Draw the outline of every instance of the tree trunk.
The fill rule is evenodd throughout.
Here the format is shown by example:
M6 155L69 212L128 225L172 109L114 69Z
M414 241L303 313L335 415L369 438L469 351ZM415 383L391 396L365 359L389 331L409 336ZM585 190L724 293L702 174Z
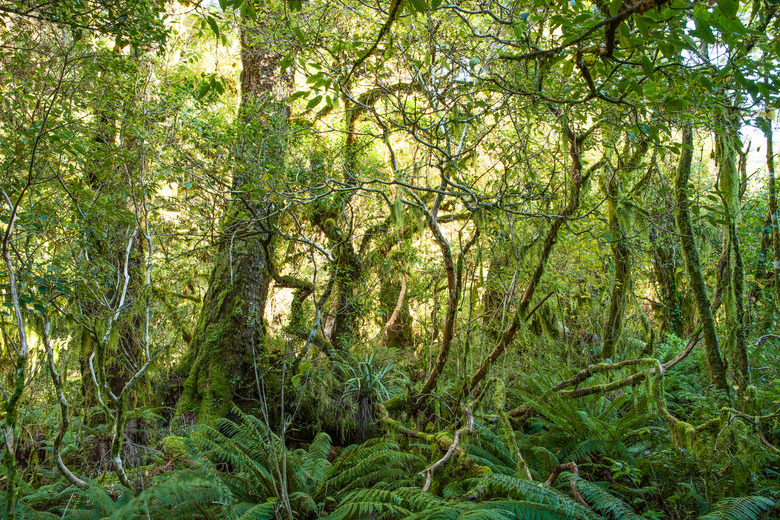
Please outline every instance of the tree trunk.
M708 365L711 380L717 389L724 391L728 394L729 389L726 373L725 366L721 357L719 343L709 299L703 277L697 248L694 239L689 209L688 192L688 182L690 175L692 160L693 133L689 125L683 129L683 147L680 156L676 180L676 200L678 208L676 217L681 246L700 318L705 341Z
M684 334L683 307L683 299L677 284L677 270L678 266L677 253L673 245L666 242L665 238L656 236L655 230L651 230L650 239L653 252L653 270L661 299L662 330L675 334L678 338L682 338Z
M563 128L569 144L569 155L572 161L571 170L571 189L569 202L559 217L553 220L547 233L543 244L541 254L533 274L519 303L511 324L501 337L499 342L492 350L468 383L468 391L473 394L477 386L484 380L493 364L512 342L525 319L528 313L531 301L544 272L548 260L558 236L559 231L566 219L574 215L579 208L581 197L581 188L585 177L582 172L581 149L587 133L579 136L566 124Z
M287 121L286 110L278 99L283 86L277 64L282 57L277 52L262 49L253 41L259 33L246 25L241 27L241 101L238 120L240 128L237 150L237 168L233 175L232 190L238 194L224 219L221 240L198 322L182 366L187 375L179 405L180 411L196 413L200 420L210 421L227 413L237 391L254 387L254 367L262 362L265 351L265 326L263 321L270 280L272 276L270 260L274 249L272 228L275 220L270 200L257 195L283 166L283 140L280 136Z
M771 221L772 247L772 278L774 286L775 298L775 304L780 306L780 232L778 226L778 208L776 188L776 181L774 161L772 119L769 119L764 126L764 130L767 142L767 164L768 180L769 202L769 213Z
M724 121L723 127L715 136L717 162L718 160L720 194L723 200L727 221L724 225L724 255L726 262L724 268L728 275L727 283L724 283L724 299L729 332L726 351L730 352L740 394L742 394L749 383L749 366L747 352L747 337L744 306L744 268L738 236L737 227L741 212L740 177L737 165L737 147L739 142L736 133L738 129L738 121L733 116Z
M601 357L605 359L610 359L615 357L617 345L623 330L623 324L628 291L630 280L630 252L624 230L618 218L618 208L620 192L620 183L616 175L612 175L607 187L608 205L608 222L611 235L610 245L614 262L614 280L610 300L608 316L604 331L604 342Z

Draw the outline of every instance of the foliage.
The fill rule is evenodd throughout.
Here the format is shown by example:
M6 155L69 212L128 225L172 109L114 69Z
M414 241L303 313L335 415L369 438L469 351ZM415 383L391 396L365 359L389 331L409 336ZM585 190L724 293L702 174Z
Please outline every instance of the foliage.
M780 253L772 134L780 80L780 12L774 2L643 0L529 2L409 0L302 2L295 0L192 2L65 0L0 4L0 292L0 415L3 447L1 516L12 518L238 518L242 519L549 518L767 518L776 516L780 487L779 337Z

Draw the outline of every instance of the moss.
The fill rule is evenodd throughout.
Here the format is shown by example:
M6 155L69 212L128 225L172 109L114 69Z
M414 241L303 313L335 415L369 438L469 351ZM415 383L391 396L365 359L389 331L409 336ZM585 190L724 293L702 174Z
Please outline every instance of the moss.
M396 396L384 402L383 404L388 411L389 412L402 412L405 408L406 404L401 397Z
M161 439L161 446L163 451L168 454L172 458L183 457L187 452L183 438L175 435L171 435Z
M496 379L494 386L494 393L492 399L492 405L496 411L503 411L506 401L506 388L504 382L500 379Z
M693 447L693 443L695 439L696 429L693 425L684 421L678 421L674 427L672 437L678 447L680 447L689 450Z

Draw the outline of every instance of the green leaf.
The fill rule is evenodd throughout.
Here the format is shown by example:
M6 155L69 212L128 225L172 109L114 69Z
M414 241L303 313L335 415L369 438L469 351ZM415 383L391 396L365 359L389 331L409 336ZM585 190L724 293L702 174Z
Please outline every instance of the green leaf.
M256 12L251 4L248 0L245 0L240 6L239 10L242 18L254 20L257 18Z
M208 93L211 87L209 83L205 81L201 83L199 90L196 96L197 99L201 99L205 97Z
M653 65L649 58L646 56L642 56L641 60L641 64L643 71L643 72L647 77L652 76L654 69Z
M309 102L306 107L308 109L312 109L315 107L322 101L323 97L322 95L320 95L316 96L311 100Z
M736 16L738 10L739 4L737 0L718 0L718 8L726 17L732 18Z
M712 31L708 22L698 17L694 17L696 28L696 34L704 41L709 44L713 44L717 41Z
M423 0L408 0L416 12L423 13L428 9L428 7L427 3Z
M291 95L288 99L288 102L292 102L300 98L304 97L308 97L311 91L305 90L301 90L303 91L297 91Z
M566 60L563 65L563 73L564 77L568 77L572 74L574 66L574 62L571 60Z
M617 15L620 9L623 5L623 0L612 0L609 5L609 10L610 16L614 16Z
M219 39L220 33L219 28L217 22L214 17L210 16L209 15L206 19L206 20L208 24L214 33L216 38Z

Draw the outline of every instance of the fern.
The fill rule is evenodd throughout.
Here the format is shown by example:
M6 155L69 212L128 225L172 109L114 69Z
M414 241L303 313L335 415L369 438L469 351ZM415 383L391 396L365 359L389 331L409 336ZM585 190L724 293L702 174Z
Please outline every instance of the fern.
M480 504L479 509L496 509L511 514L510 518L521 520L569 520L570 516L553 511L547 506L529 501L503 500L492 500Z
M700 520L757 520L762 514L775 506L774 502L766 497L758 496L748 496L737 498L725 498L719 501L715 506L712 512L701 517Z
M270 520L276 517L276 502L268 502L266 503L254 505L241 515L237 520Z
M635 514L632 508L622 500L614 496L598 486L588 481L570 474L570 479L574 481L578 490L588 503L596 510L606 514L611 514L615 520L638 520L642 518Z
M410 511L399 504L403 501L399 497L390 492L379 490L364 490L360 489L344 498L344 502L331 513L328 517L329 520L352 520L365 518L369 517L382 519L386 518L399 517L403 518L409 516Z
M410 468L421 468L423 461L418 457L401 451L396 443L387 439L374 439L354 448L344 451L328 470L327 478L319 494L323 495L326 489L335 490L342 494L358 487L368 488L382 482L393 482L406 477L411 473Z
M181 476L177 476L147 489L131 500L124 507L114 510L110 520L121 520L150 517L155 518L191 518L193 512L199 512L225 503L226 498L224 490L216 481L192 476Z
M489 474L474 481L479 486L483 486L486 491L502 497L507 497L531 502L548 507L551 512L564 515L572 519L589 520L597 517L589 510L566 495L555 489L540 484L510 476L497 474Z

